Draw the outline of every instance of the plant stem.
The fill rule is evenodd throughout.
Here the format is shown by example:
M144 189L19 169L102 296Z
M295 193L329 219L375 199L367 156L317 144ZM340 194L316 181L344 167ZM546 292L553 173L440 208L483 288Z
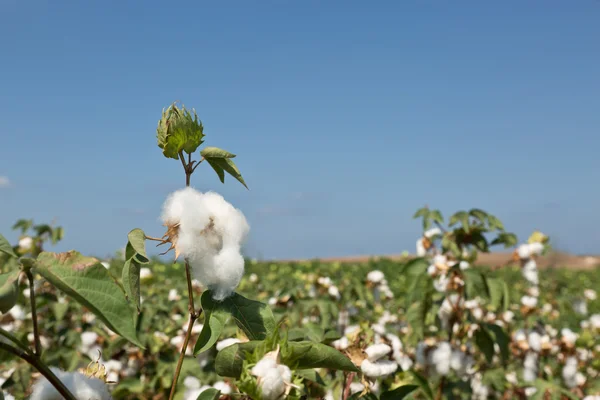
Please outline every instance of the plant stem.
M15 348L1 341L0 342L0 349L12 354L22 359L37 369L56 389L66 400L77 400L76 398L62 382L58 378L36 355L25 352Z
M442 400L443 396L443 391L445 383L445 376L443 376L440 381L439 388L438 386L438 391L436 395L436 400Z
M37 315L35 295L34 280L33 274L29 268L24 269L29 281L30 291L30 299L32 314L33 327L34 341L35 355L40 357L42 352L39 334L38 322Z
M343 395L342 399L345 400L349 398L350 396L350 388L355 375L355 373L353 372L349 372L351 373L345 374L344 388Z
M187 348L191 335L193 327L197 317L194 314L190 313L190 318L183 345L178 362L175 373L170 393L169 400L173 400L175 395L178 378L179 377Z

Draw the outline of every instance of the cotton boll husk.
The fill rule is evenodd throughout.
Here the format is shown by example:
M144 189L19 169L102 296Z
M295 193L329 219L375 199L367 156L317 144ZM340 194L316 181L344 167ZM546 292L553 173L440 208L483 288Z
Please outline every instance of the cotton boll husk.
M385 344L376 344L368 347L364 350L367 355L369 361L374 362L378 360L388 354L392 351L391 347Z
M98 378L88 377L78 372L66 372L54 367L50 367L51 370L76 398L88 400L111 400L112 398L106 384ZM44 376L34 384L32 394L29 400L61 400L64 398L60 394Z

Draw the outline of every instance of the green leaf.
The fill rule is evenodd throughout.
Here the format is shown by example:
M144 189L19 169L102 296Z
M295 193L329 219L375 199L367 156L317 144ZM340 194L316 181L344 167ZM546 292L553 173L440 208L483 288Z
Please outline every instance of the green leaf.
M250 341L248 342L234 344L225 348L217 353L215 360L215 370L218 375L225 377L239 378L242 372L243 361L246 359L246 353L252 353L257 347L263 343L262 341Z
M572 400L577 400L580 398L569 391L564 389L560 386L550 382L541 379L537 379L533 382L533 386L538 389L536 393L530 399L538 400L547 399L546 394L550 394L550 398L554 400L554 399L559 400L561 399L561 394Z
M518 240L516 235L512 233L508 233L504 232L498 235L491 243L491 245L503 244L505 248L509 248L514 246L516 245Z
M484 354L486 359L488 363L491 363L494 355L494 342L491 336L488 331L484 329L480 326L475 332L475 343L480 350Z
M149 259L146 253L145 243L146 237L144 231L138 228L135 228L128 233L128 244L126 248L126 259L133 257L135 257L137 262L141 264L145 264L149 263Z
M483 275L481 271L475 268L471 268L463 271L463 276L465 283L465 287L468 299L472 299L478 296L484 298L489 299L490 297L489 289L485 275Z
M3 235L0 234L0 252L2 252L12 257L17 258L17 256L14 252L13 248Z
M469 215L477 219L482 223L486 223L485 222L487 219L488 215L484 210L474 208L469 211Z
M56 244L63 239L64 235L64 229L61 227L57 227L52 230L51 239L52 243L55 244Z
M409 371L412 376L414 380L416 385L420 388L422 393L424 394L427 399L432 400L434 399L433 391L429 385L427 380L424 376L417 372L413 370Z
M204 291L201 297L201 304L205 314L203 328L195 345L194 350L194 356L211 348L218 340L231 314L225 303L221 302L217 302L213 300L210 291Z
M429 217L431 220L440 224L443 224L443 217L440 211L438 210L434 210L430 212Z
M502 368L497 368L493 369L486 370L483 374L482 379L482 383L487 386L491 386L497 391L502 392L505 390L506 382L505 373L506 371Z
M220 181L224 184L224 171L232 176L248 189L248 187L245 182L239 170L233 161L229 158L206 158L207 161L215 171L219 177Z
M449 222L449 226L452 226L459 222L461 222L462 225L465 229L467 232L469 229L469 215L467 212L463 211L459 211L451 216Z
M313 369L307 369L305 370L296 370L294 371L294 375L302 377L303 379L311 381L323 386L327 385L326 384L323 380L319 373Z
M447 234L443 236L441 244L444 251L450 251L454 256L458 258L462 256L462 253L459 246L458 245L453 239L453 235L452 235Z
M18 299L18 279L21 272L20 270L15 270L7 273L0 274L0 312L5 313L15 306Z
M424 207L420 209L413 215L413 219L415 219L421 217L428 217L430 211L428 207Z
M406 318L407 322L411 329L415 339L419 339L423 338L425 329L425 323L427 315L431 307L432 303L433 286L431 277L425 272L423 272L415 278L410 285L408 289Z
M75 251L71 251L64 253L57 253L43 252L39 255L36 263L35 270L48 281L69 296L90 310L112 330L138 346L143 348L137 337L135 326L135 315L122 290L97 259L90 257L86 257Z
M497 278L487 278L487 284L489 289L490 297L490 303L495 310L499 309L503 303L503 298L505 290L505 283L501 280Z
M234 293L233 295L227 298L222 302L224 307L229 311L239 328L243 330L247 337L251 340L262 340L266 338L268 334L274 331L276 326L275 319L271 310L266 304L256 301L248 299L238 293Z
M502 222L496 217L494 215L488 214L488 225L491 230L499 230L503 231L504 230L504 226Z
M33 220L31 220L19 219L12 227L13 230L21 229L21 230L24 234L33 224Z
M196 400L218 400L221 394L220 390L214 389L215 388L210 388L200 393Z
M0 329L0 337L3 337L4 339L0 338L0 342L4 341L5 342L9 341L25 352L29 352L30 351L27 344L24 343L19 339L11 333L1 328Z
M126 261L122 270L122 276L123 286L126 294L128 298L133 300L139 313L141 309L141 305L140 276L140 264L136 260L134 256Z
M162 118L159 120L157 128L157 138L158 146L163 150L163 154L168 158L179 159L179 152L185 152L191 154L203 143L203 126L197 115L195 110L189 111L183 106L180 108L174 103L165 110L163 108Z
M509 359L510 355L509 344L510 346L510 338L503 328L495 324L488 323L490 324L484 324L487 329L494 342L497 343L500 349L500 352L503 363L507 363Z
M354 365L350 359L334 348L324 344L307 341L302 341L298 342L288 342L282 351L281 356L283 363L295 369L325 368L346 371L359 372L358 368Z
M419 388L419 386L410 384L408 385L401 386L393 390L382 393L380 400L400 400L404 399L407 395L411 393L415 390Z
M233 158L237 156L224 150L216 147L204 147L206 148L202 149L200 153L202 157L206 159L211 158Z

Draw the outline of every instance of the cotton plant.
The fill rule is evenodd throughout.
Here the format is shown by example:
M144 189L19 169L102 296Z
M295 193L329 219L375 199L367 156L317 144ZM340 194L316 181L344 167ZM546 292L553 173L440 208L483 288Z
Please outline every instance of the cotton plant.
M28 363L41 374L29 394L33 400L54 398L100 400L111 398L111 392L119 393L124 380L139 379L140 384L152 386L171 400L178 393L193 398L206 390L212 397L233 394L233 390L256 389L266 398L298 398L305 388L298 385L302 378L293 378L295 369L323 368L359 373L359 368L346 356L328 344L308 339L288 341L285 321L277 323L269 305L242 296L237 291L245 271L243 247L251 229L243 212L215 191L200 191L191 186L192 175L201 164L208 164L223 183L227 174L248 188L234 160L236 155L216 147L200 147L205 140L204 128L195 111L175 103L164 109L156 130L157 143L164 156L182 164L186 185L165 197L160 217L164 229L162 237L151 237L138 227L127 234L127 243L116 259L104 260L85 256L74 250L62 253L44 251L43 243L62 240L63 228L36 224L29 220L19 220L14 228L22 231L17 244L13 246L0 235L0 266L8 271L0 275L0 353L6 352ZM54 313L53 329L65 331L68 327L62 317L70 308L68 302L62 301L65 295L87 309L74 321L86 327L74 335L53 338L42 335L44 320L38 314ZM172 312L162 318L152 312L156 298L146 294L155 292L159 277L168 269L171 276L187 285L187 293L179 292L178 285L169 288L160 304L172 308ZM196 368L204 370L211 362L220 379L207 388L207 384L200 385L188 376L186 382L178 382L182 371L189 371L191 357L196 357ZM49 367L43 354L54 346L60 344L73 347L70 371ZM258 343L266 355L281 347L283 359L276 357L274 365L265 366L267 361L236 358L239 362L231 363L231 353L255 348ZM168 246L162 256L173 251L172 265L166 268L146 253L146 244L151 242ZM329 282L325 289L329 300L341 301L341 289ZM94 373L75 370L76 366L93 359ZM244 362L257 362L250 374L239 377ZM225 331L231 332L231 328L237 329L238 336L220 339ZM22 294L28 295L30 311L21 304ZM39 276L45 281L43 293L38 288ZM172 359L166 370L160 359ZM29 289L25 294L20 287L29 282ZM30 327L32 331L20 337L22 330ZM187 297L187 310L180 308ZM44 301L35 301L44 294ZM171 380L164 374L173 374Z

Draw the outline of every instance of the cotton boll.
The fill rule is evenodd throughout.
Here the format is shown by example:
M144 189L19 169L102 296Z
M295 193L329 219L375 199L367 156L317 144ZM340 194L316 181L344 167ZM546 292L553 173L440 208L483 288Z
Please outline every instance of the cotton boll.
M517 252L520 258L523 259L529 259L532 253L531 248L529 244L522 244L517 248Z
M563 328L561 331L562 341L566 344L570 346L574 346L577 339L578 339L578 335L571 330L567 328Z
M423 238L421 238L416 241L416 253L418 257L424 257L427 253L427 251L425 247L423 242Z
M174 289L170 289L168 296L168 300L171 301L177 301L181 299L181 297L176 289L172 288Z
M341 295L337 286L330 286L328 289L328 294L333 298L337 300L341 299Z
M11 395L5 392L0 391L0 394L3 394L4 398L4 400L15 400L14 396Z
M367 355L369 361L373 362L378 360L391 352L392 348L386 344L376 344L368 347L364 350Z
M263 399L268 400L275 400L280 398L286 391L286 387L291 384L291 371L287 366L278 364L275 359L267 355L254 366L251 371L252 375L257 376L259 385Z
M532 255L541 255L544 249L544 245L541 243L539 242L529 243L529 249Z
M507 381L508 382L513 385L517 385L518 384L518 380L516 372L513 371L513 372L506 373L505 377Z
M562 370L562 377L567 387L572 388L578 386L575 378L577 373L578 365L578 360L574 357L568 357L565 362L565 364Z
M414 365L413 361L408 355L397 352L395 353L394 354L394 359L403 371L408 371Z
M88 377L78 372L65 372L53 367L49 367L57 377L69 390L76 398L88 400L111 400L112 398L105 382L97 378L92 377ZM34 384L32 394L29 400L61 400L64 398L60 394L44 376Z
M530 308L534 308L537 306L538 300L536 297L528 296L526 295L521 298L521 303L525 306Z
M192 262L193 270L200 280L206 279L206 284L209 289L213 291L213 298L218 301L223 300L231 295L237 287L244 273L244 260L238 247L231 246L223 249L215 256L212 265L208 264L203 266L210 265L215 271L208 272L204 269L202 264Z
M424 236L429 239L433 237L434 236L443 234L442 233L441 229L436 227L434 228L432 228L424 232Z
M433 283L435 290L441 293L443 293L447 291L448 285L450 280L448 276L445 274L443 274L438 277L438 279L434 280Z
M472 398L474 400L488 400L490 390L488 386L484 385L481 373L476 373L471 381L471 388L473 393Z
M600 329L600 314L593 314L589 319L589 325L594 329Z
M184 386L188 389L197 389L201 387L201 384L199 379L195 377L191 376L187 376L184 380L183 382Z
M227 395L232 393L233 391L231 386L227 383L223 381L217 381L211 386L215 389L220 390L221 394L223 395Z
M33 240L31 237L27 236L22 238L21 238L18 243L19 250L22 252L26 252L30 250L33 246Z
M535 332L531 332L528 337L528 340L529 346L533 351L540 352L541 350L541 336L539 333Z
M8 312L14 320L21 321L25 320L27 315L24 309L24 308L17 304L17 305L13 306Z
M514 314L512 311L508 310L502 314L502 318L506 323L510 323L512 322L514 318Z
M367 275L367 281L374 283L380 283L381 281L385 279L384 273L378 270L372 270L374 271L370 271Z
M434 367L437 374L444 376L448 374L450 370L452 352L452 348L448 342L440 342L437 347L430 354L430 364Z
M536 393L537 393L537 388L535 387L528 387L524 389L525 394L528 398L532 396Z
M375 362L365 359L361 364L361 369L363 374L371 378L377 378L387 376L393 373L397 370L398 366L395 361L389 360L379 360Z
M223 350L225 348L230 346L241 342L241 340L236 338L229 338L221 341L217 342L216 346L216 350L219 351Z
M523 376L523 380L527 382L533 382L537 377L538 366L537 368L538 357L537 353L532 352L528 352L525 357L524 364Z
M349 346L349 341L348 337L344 336L339 339L336 340L331 343L335 349L336 348L338 350L344 350L348 348Z
M527 261L524 265L522 269L522 273L524 277L530 284L534 285L538 285L539 283L539 279L538 274L537 265L535 260L532 259Z
M469 268L470 268L470 264L466 261L462 261L459 263L459 267L461 270L465 270Z
M402 351L403 347L402 342L398 336L390 333L386 335L386 339L390 342L392 349L394 352L398 352Z
M145 267L140 269L140 279L142 279L142 280L151 278L153 275L152 271L148 268Z
M350 385L350 390L351 394L353 394L361 392L365 389L365 387L362 383L358 382L352 382Z
M587 315L588 311L587 306L587 304L585 300L578 299L573 302L573 310L577 313L581 315Z
M592 301L596 300L597 296L597 292L595 290L589 289L585 289L584 292L584 297L588 300Z

